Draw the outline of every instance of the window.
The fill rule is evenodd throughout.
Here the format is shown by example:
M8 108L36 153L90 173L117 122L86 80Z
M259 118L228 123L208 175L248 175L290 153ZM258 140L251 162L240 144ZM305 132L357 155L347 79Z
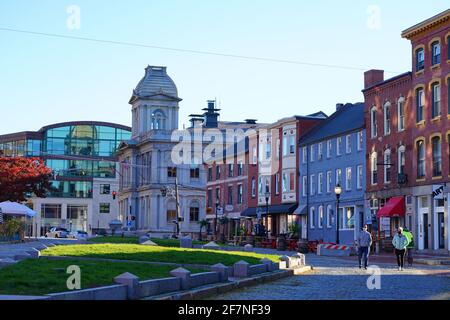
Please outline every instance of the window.
M435 65L440 63L440 45L439 41L435 41L437 42L433 42L431 46L432 50L432 65Z
M288 174L284 173L282 175L282 190L283 194L285 192L287 192L287 175Z
M324 217L323 206L319 206L319 211L318 222L318 226L319 228L323 228L323 219Z
M313 195L315 194L315 184L316 180L315 180L316 178L314 174L312 174L310 180L310 194Z
M303 176L302 179L302 193L303 197L306 197L307 195L307 176Z
M318 176L318 194L322 194L323 192L323 173L319 173Z
M441 176L442 174L442 165L441 144L441 138L438 136L432 138L432 151L433 171L433 177Z
M342 185L342 170L340 169L336 169L336 186L337 184Z
M169 178L173 178L177 177L177 168L175 167L168 167L167 172L167 174Z
M386 135L390 134L391 130L391 105L389 102L384 105L384 112L383 110L384 118L384 135Z
M387 184L391 182L391 152L389 149L384 152L384 166L383 164L384 170L384 183Z
M352 168L348 167L350 168L346 168L346 190L349 191L352 189Z
M255 177L252 177L252 182L251 186L252 190L252 198L255 198L256 196L256 181Z
M357 137L357 150L360 151L362 150L364 141L363 136L363 131L359 131L361 132L358 132Z
M266 146L266 160L270 160L271 158L271 141L269 141L271 140L267 141Z
M377 137L377 111L375 105L371 110L371 137L373 138Z
M195 202L191 204L190 209L190 222L198 222L199 220L199 206L198 202Z
M346 152L347 154L351 153L352 148L351 145L351 135L347 135L346 138Z
M327 208L327 228L331 228L333 223L333 210L331 205L328 205Z
M275 175L275 194L278 195L279 193L279 187L280 179L280 175L279 173Z
M110 203L100 203L99 208L99 212L103 214L109 214L110 212Z
M106 195L110 194L111 188L109 184L100 184L100 194L105 195Z
M220 165L216 165L216 180L219 180L221 175L221 169Z
M332 148L332 140L328 140L327 143L327 158L331 158Z
M190 178L193 179L199 179L200 175L200 168L197 166L193 168L190 168Z
M450 78L447 78L447 91L448 91L447 96L448 98L447 97L448 103L448 113L450 116ZM449 41L449 49L450 47L450 39ZM450 61L450 57L449 55L449 59Z
M255 146L253 146L252 155L252 164L255 165L257 164L257 158L258 160L257 153L257 147Z
M416 122L420 122L424 120L424 105L425 101L424 92L423 88L419 88L417 89L416 90Z
M405 160L406 162L405 153L405 146L400 146L398 149L398 174L405 174Z
M357 189L362 189L363 177L363 169L362 165L358 165L357 168Z
M425 151L425 144L424 140L420 140L416 142L417 156L417 178L420 179L425 178L425 160L426 156Z
M310 156L311 162L314 162L315 156L315 152L314 154L315 149L314 147L316 146L312 145L311 144L310 151Z
M303 163L306 164L307 162L307 147L303 147L302 149Z
M323 143L319 143L318 146L318 160L322 160L323 156Z
M326 189L327 187L327 193L331 193L332 179L332 173L333 172L329 171L327 173L327 184Z
M164 114L161 110L157 110L153 112L151 116L151 129L154 130L164 130L166 126L166 118Z
M166 219L167 223L172 223L172 222L177 220L177 213L175 209L168 209L166 213Z
M314 207L311 207L310 210L310 218L309 216L310 224L310 228L313 229L315 228L314 220L315 216L315 211Z
M354 229L355 227L355 208L353 207L347 207L343 209L345 209L345 213L346 214L342 215L342 221L343 229Z
M280 154L280 139L277 139L276 142L276 151L275 156L278 161Z
M212 189L208 189L207 192L207 205L210 209L212 206Z
M292 134L289 138L289 151L291 155L295 154L295 136L293 135Z
M228 200L227 204L230 205L234 204L233 203L233 186L228 186Z
M287 155L288 143L288 139L287 134L285 131L283 138L283 147L282 145L283 152L283 156L286 156Z
M404 131L405 129L405 109L404 111L405 105L405 100L403 97L398 100L397 107L398 119L397 117L398 123L397 122L398 127L398 131Z
M243 162L241 159L238 163L238 170L237 174L238 176L242 176L243 172Z
M220 205L221 199L221 190L220 188L216 188L216 201L215 206L218 202Z
M424 53L424 49L422 48L420 48L416 50L416 72L420 71L424 69L424 60L425 62Z
M377 154L375 151L371 156L371 184L373 185L377 184L377 180L378 175L377 172L378 168L377 161Z
M234 177L234 164L228 164L228 177Z
M210 166L208 169L208 181L212 181L213 177L212 179L212 169Z
M432 118L436 118L436 117L440 116L441 112L441 108L440 99L441 99L440 84L438 83L433 83L431 87L432 99Z
M243 202L243 187L242 185L238 185L237 192L237 197L238 195L237 202L238 204L242 204Z
M289 176L290 187L290 191L295 191L295 173L293 172L291 172Z
M336 151L338 156L340 156L342 153L342 137L338 137L337 140L337 149Z

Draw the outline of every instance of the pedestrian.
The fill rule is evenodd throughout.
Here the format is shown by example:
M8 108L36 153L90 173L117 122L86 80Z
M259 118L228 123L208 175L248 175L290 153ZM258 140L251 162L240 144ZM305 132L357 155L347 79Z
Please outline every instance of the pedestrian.
M372 244L372 238L371 234L367 231L369 227L365 224L363 228L360 232L357 239L358 253L359 267L361 270L362 266L362 261L364 258L364 269L368 270L367 269L368 265L368 261L370 248Z
M415 247L414 242L414 238L412 233L406 228L405 227L403 231L404 235L408 238L409 243L406 249L407 249L407 259L409 267L412 267L413 263L413 251Z
M394 237L392 241L392 243L395 249L395 253L397 258L398 268L399 271L402 271L404 266L404 259L406 251L407 245L408 247L409 242L408 238L403 234L403 228L399 226L397 233Z

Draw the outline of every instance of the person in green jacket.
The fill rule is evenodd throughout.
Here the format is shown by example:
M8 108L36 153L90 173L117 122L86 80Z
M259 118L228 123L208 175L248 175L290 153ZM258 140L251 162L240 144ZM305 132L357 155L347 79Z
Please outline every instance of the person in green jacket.
M392 243L395 249L395 253L397 257L398 269L400 271L402 271L404 266L404 259L406 251L406 249L410 241L408 239L403 233L403 228L399 226L397 233L394 237L392 241Z
M404 228L403 231L404 235L408 238L409 242L409 243L406 249L407 249L407 260L410 267L412 267L413 261L413 251L415 247L413 234L406 228Z

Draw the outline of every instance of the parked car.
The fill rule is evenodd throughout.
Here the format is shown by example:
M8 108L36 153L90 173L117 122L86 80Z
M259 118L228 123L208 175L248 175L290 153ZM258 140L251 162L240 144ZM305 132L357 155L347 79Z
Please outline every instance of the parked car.
M75 231L73 231L68 234L68 238L84 240L87 240L88 234L87 232L79 230Z
M45 235L46 238L67 238L69 233L67 229L59 227L52 227Z

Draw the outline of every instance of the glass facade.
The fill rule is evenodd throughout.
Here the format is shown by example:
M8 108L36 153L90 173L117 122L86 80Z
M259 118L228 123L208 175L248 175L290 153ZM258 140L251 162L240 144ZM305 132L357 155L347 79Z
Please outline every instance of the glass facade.
M21 139L23 140L18 140L6 142L0 142L0 156L13 157L39 157L41 154L41 140L29 140Z

